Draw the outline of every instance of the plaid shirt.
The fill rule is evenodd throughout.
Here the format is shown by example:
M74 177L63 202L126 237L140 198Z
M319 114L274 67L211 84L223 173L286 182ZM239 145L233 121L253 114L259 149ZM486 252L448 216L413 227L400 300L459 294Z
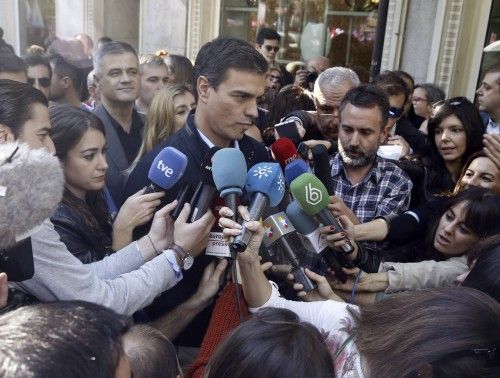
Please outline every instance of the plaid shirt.
M409 206L412 186L412 183L408 176L398 167L393 163L377 156L372 168L362 181L354 185L347 179L342 160L338 153L332 160L332 175L335 186L335 195L341 198L344 202L354 213L361 223L371 221L377 217L393 213L399 214L407 210Z

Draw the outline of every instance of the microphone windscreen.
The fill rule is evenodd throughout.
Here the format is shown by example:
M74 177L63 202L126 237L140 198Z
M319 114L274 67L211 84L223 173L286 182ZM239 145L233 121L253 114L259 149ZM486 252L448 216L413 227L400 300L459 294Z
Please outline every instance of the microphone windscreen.
M216 146L214 146L206 153L201 165L200 181L204 184L214 187L215 187L215 185L212 172L212 159L214 155L220 148Z
M239 149L233 148L223 148L215 153L212 160L212 170L214 182L217 189L220 193L222 198L231 193L236 193L239 197L242 193L242 189L245 185L247 173L247 167L245 158L243 154Z
M42 223L46 219L51 216L61 201L64 187L64 177L59 160L45 149L31 149L25 144L9 143L0 145L0 247L7 248L16 243L16 237L26 233Z
M273 207L277 206L281 201L285 193L285 182L283 174L278 163L273 163L263 162L255 165L248 171L247 176L246 184L245 188L249 194L257 192L262 193L268 197L270 206Z
M303 174L309 172L309 167L307 163L303 160L299 159L292 162L285 167L285 174L286 182L290 185L293 180Z
M187 156L172 146L164 148L156 157L151 165L148 176L149 180L154 184L165 190L170 188L177 183L184 173L188 162Z
M310 173L304 173L293 181L290 186L290 190L298 203L305 213L314 216L328 206L329 200L329 196L326 188L322 182L317 177Z
M313 218L302 210L297 201L292 201L287 207L285 212L287 216L299 234L307 235L313 232L319 227L319 223Z
M275 158L280 164L283 168L287 165L295 160L300 159L296 148L293 142L289 138L283 137L278 139L271 145L271 149L273 154Z

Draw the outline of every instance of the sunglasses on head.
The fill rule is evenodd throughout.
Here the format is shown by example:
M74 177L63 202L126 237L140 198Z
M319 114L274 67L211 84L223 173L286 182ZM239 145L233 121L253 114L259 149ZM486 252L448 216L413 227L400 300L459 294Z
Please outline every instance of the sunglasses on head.
M277 51L281 48L278 46L274 47L269 45L264 45L264 47L268 52L272 52L270 51L274 50L274 52L279 52Z
M403 108L391 107L389 109L389 117L395 119L395 118L399 118L402 114L403 112Z
M46 88L50 86L50 78L46 77L41 77L43 78L34 79L36 78L29 78L27 79L27 83L33 86L34 84L35 86L35 82L38 81L39 85L44 88Z
M456 97L444 100L442 100L433 104L433 109L435 109L445 104L452 107L460 106L462 104L467 101L467 98L465 97L459 96L461 97Z

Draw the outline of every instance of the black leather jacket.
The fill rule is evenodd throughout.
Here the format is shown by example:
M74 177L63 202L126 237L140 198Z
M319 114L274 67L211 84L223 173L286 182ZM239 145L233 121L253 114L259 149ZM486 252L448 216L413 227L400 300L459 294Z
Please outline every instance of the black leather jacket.
M52 216L51 220L62 241L74 256L84 263L90 263L101 260L106 256L114 252L111 247L112 243L111 235L103 231L98 233L85 223L83 219L76 211L65 204L61 203Z

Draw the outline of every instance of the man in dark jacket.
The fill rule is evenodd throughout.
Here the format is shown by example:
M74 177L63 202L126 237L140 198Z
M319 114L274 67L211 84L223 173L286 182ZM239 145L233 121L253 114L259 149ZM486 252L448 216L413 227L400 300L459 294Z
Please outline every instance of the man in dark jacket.
M257 98L264 93L267 62L254 48L245 42L231 38L218 38L202 47L196 59L194 69L197 86L197 104L196 111L190 114L185 127L143 157L131 173L125 188L125 198L148 184L148 171L156 155L166 146L175 147L188 157L188 164L184 175L174 187L167 191L164 201L170 201L174 199L181 188L187 184L194 187L200 180L200 167L205 155L212 146L239 148L245 156L248 168L260 162L269 160L269 156L263 145L244 134L258 116L257 105ZM159 298L148 311L154 319L165 312L170 311L184 301L195 292L205 267L213 258L204 254L196 259L192 268L184 272L184 280ZM181 333L174 342L179 346L199 347L210 318L212 306L198 314L199 308L189 313L185 313L178 320L177 326L182 327L187 325L188 329Z

